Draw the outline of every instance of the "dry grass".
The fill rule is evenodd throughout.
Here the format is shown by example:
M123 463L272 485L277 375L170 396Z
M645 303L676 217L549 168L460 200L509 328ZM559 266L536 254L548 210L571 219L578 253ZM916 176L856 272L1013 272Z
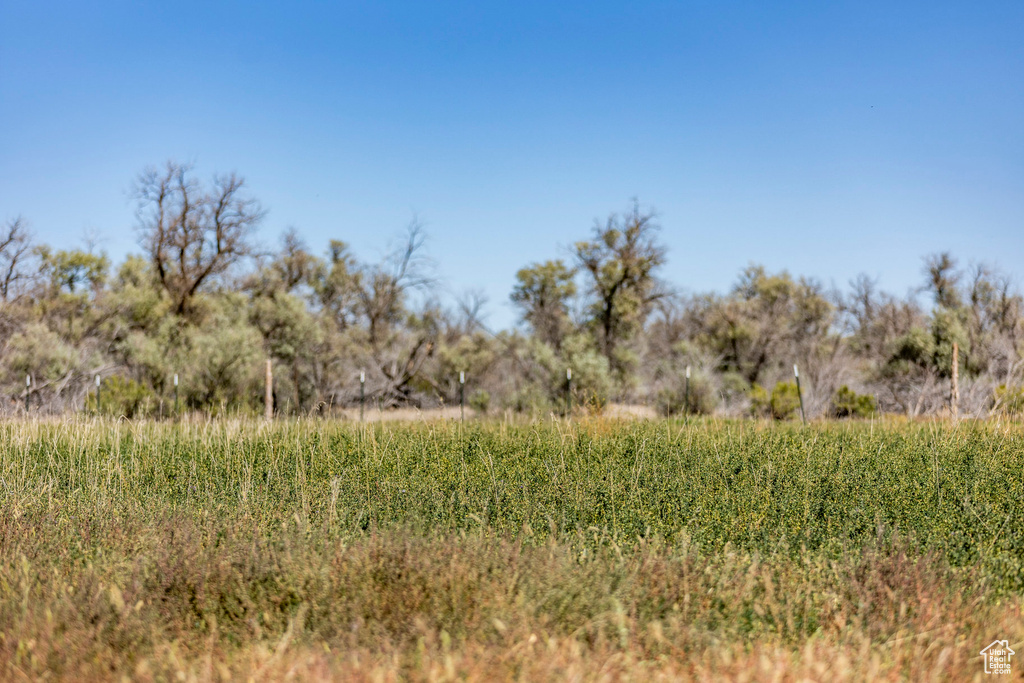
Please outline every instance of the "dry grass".
M980 671L976 652L995 636L1024 641L1019 599L993 603L972 573L953 571L934 557L913 556L887 540L838 561L809 556L802 561L728 552L707 556L685 547L643 542L627 550L613 546L586 554L569 544L549 542L535 546L482 534L428 537L401 531L324 539L293 524L272 537L253 533L247 523L173 518L143 523L98 516L77 520L60 538L81 540L57 546L58 518L26 519L5 515L0 522L2 606L0 610L0 669L6 678L98 680L127 676L139 680L280 680L290 675L313 680L665 679L724 680L968 680Z
M413 408L400 408L383 410L368 406L361 414L358 408L335 409L331 415L353 422L359 422L361 418L367 423L396 422L414 422L427 423L441 421L458 421L464 416L458 405L438 408L417 409ZM602 417L613 420L653 420L659 417L658 411L652 407L643 405L611 403L607 405L601 413ZM467 406L464 411L465 419L469 420L481 417L476 411ZM510 412L505 418L509 420L520 419Z

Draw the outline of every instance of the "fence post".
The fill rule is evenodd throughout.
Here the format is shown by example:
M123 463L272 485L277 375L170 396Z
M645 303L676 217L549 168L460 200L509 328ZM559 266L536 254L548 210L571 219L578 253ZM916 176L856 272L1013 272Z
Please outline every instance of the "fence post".
M179 414L179 392L178 388L179 384L178 375L176 372L173 377L174 393L174 410L176 418Z
M687 365L685 372L685 392L684 411L684 415L688 420L688 415L690 411L690 388L691 366Z
M951 387L950 401L951 413L954 420L958 420L959 414L959 407L958 364L958 343L954 341L952 349Z
M459 379L460 387L460 419L464 424L464 411L465 403L464 398L465 376L465 371L460 371Z
M96 374L95 378L96 392L96 411L97 415L101 415L101 378L99 374Z
M796 385L798 390L798 395L801 415L802 423L806 424L806 420L804 408L804 403L802 397L802 393L798 369L798 365L794 364L794 376L796 381Z
M273 386L272 363L270 358L266 359L265 384L265 412L264 416L266 420L273 420Z
M360 380L360 423L364 422L365 394L365 371L361 369L359 378Z
M25 408L26 414L29 412L30 406L31 375L27 375L26 378L25 403Z
M571 368L567 368L566 377L566 414L567 418L571 418L572 408L572 373Z

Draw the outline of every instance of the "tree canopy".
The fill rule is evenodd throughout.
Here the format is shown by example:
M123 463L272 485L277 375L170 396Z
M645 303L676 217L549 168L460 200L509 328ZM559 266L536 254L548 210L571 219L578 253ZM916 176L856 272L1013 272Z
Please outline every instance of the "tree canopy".
M792 365L799 364L807 414L851 417L882 410L915 415L945 410L956 344L963 414L982 415L1024 404L1024 301L1009 276L982 262L961 266L949 252L923 258L920 297L891 295L863 275L844 291L828 290L814 280L750 264L726 293L694 291L694 283L669 284L659 277L668 255L653 211L636 203L595 223L564 260L544 256L518 270L509 296L520 323L509 330L487 330L479 293L445 301L421 223L412 220L383 258L366 261L352 251L342 231L322 246L308 245L295 228L285 228L276 248L257 248L255 232L267 214L238 174L215 175L208 183L196 178L191 167L171 162L142 172L135 181L140 252L116 264L92 246L56 248L36 240L25 217L15 217L0 226L0 378L7 413L24 410L25 376L31 374L34 405L45 411L93 410L154 415L167 412L176 374L184 410L256 410L262 398L263 362L270 357L276 367L274 396L278 411L305 414L351 407L360 397L360 372L368 400L379 406L440 406L459 400L461 371L476 409L559 413L571 385L574 406L598 411L609 402L644 403L666 412L688 411L783 417L792 414ZM113 379L103 405L95 405L95 375Z

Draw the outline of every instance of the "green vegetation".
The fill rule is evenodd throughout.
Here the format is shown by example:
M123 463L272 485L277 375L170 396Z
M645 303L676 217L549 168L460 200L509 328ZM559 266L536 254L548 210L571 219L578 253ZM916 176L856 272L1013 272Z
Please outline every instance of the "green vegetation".
M770 406L771 414L774 419L781 420L789 419L797 415L797 412L800 406L799 394L799 390L794 382L778 382L774 388L771 395Z
M994 398L995 408L1000 412L1009 415L1019 415L1024 414L1024 387L1012 388L1004 384L997 387Z
M750 408L752 416L759 417L770 417L777 420L786 420L798 416L800 405L799 390L794 382L778 382L769 394L764 388L758 385L753 385L749 391Z
M133 380L116 376L109 378L99 393L94 392L87 397L85 409L92 414L120 416L130 419L157 415L161 406L161 398L146 387Z
M845 385L841 385L832 398L832 416L840 418L858 417L862 418L871 417L876 413L876 401L874 397L869 395L858 394Z
M343 240L351 224L318 245L306 244L295 229L287 229L274 248L256 237L266 226L266 213L238 175L220 175L204 182L190 166L171 162L139 173L133 186L139 252L116 263L92 248L59 250L38 241L22 217L0 221L0 403L0 415L22 415L28 398L34 414L96 413L95 377L109 385L98 412L113 417L165 416L176 395L180 414L263 414L266 360L273 364L273 409L278 416L334 416L357 408L361 396L380 409L452 407L463 393L476 413L512 411L537 418L562 414L571 400L578 411L599 412L616 403L674 414L794 418L799 400L791 383L794 365L800 368L803 410L807 418L893 413L911 417L952 414L980 418L1018 411L1024 379L1024 299L1009 275L981 263L962 268L948 252L924 258L923 306L913 294L901 297L879 291L876 281L861 275L843 291L806 277L750 263L727 292L700 292L701 282L668 283L663 276L669 258L699 259L701 254L671 255L663 242L655 211L636 202L592 224L559 260L554 245L537 244L536 260L517 270L509 296L517 320L504 330L488 327L488 303L482 292L470 290L453 300L429 257L425 229L416 219L379 259L365 260ZM566 372L572 369L572 396L567 396ZM684 378L692 370L688 404ZM954 347L958 366L953 388Z
M803 427L793 423L724 422L692 418L657 422L441 423L372 427L313 420L266 423L235 420L171 423L88 421L1 424L0 436L0 676L38 678L46 672L69 678L239 678L328 677L499 678L631 677L720 678L744 672L799 677L961 679L977 673L976 652L996 636L1023 640L1024 542L1016 530L1024 516L1024 429L1021 425L851 422Z

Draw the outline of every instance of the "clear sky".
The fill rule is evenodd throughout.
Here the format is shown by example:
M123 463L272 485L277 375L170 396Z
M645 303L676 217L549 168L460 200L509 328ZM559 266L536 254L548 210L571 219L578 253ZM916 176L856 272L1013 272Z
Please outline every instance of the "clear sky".
M882 288L901 294L921 281L921 256L949 249L964 263L982 259L1024 277L1024 2L599 2L73 2L0 0L0 220L22 214L42 240L61 247L81 246L85 231L96 231L114 260L137 248L129 189L139 170L170 159L194 162L201 176L236 169L269 211L260 239L272 246L286 226L295 226L317 252L332 238L345 239L363 259L376 258L415 213L428 225L430 251L451 294L478 287L490 297L488 322L497 328L515 321L507 299L518 267L566 254L570 244L587 236L595 219L628 207L632 196L658 211L670 259L662 275L684 291L726 290L749 261L843 286L860 271L879 278Z

